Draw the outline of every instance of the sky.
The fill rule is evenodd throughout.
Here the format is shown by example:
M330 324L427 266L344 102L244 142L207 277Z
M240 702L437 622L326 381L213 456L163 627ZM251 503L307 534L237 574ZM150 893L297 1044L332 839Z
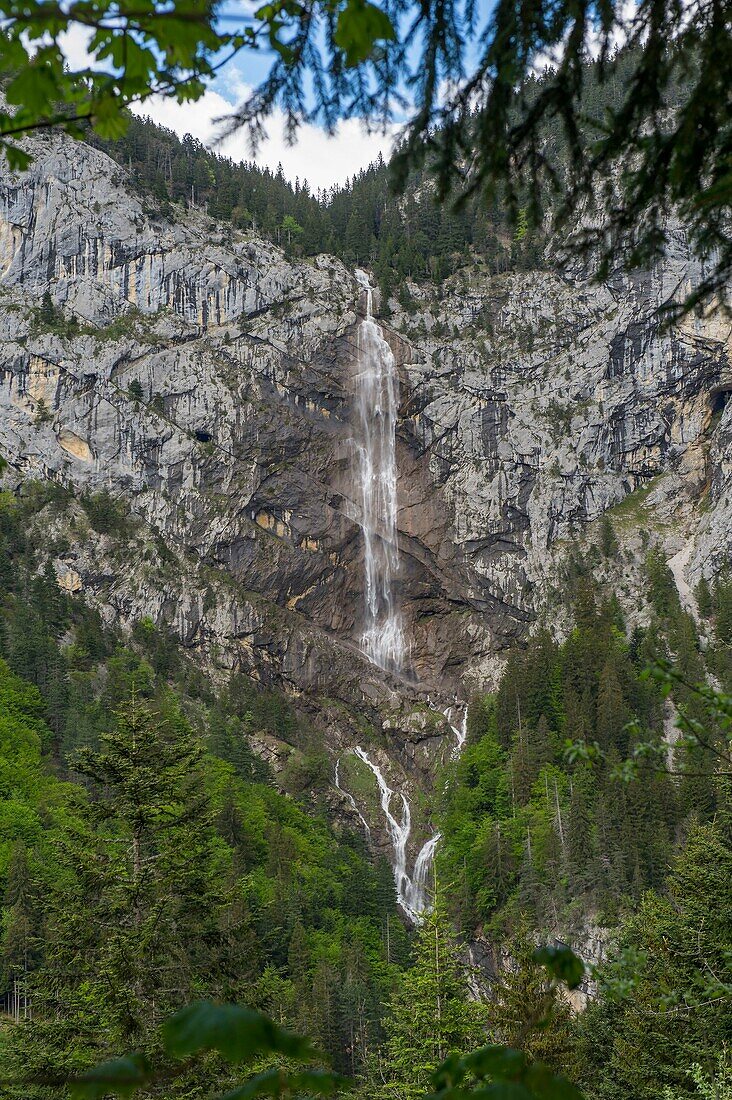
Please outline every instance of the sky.
M276 109L266 124L267 138L257 148L256 155L252 156L246 133L242 132L212 146L216 151L237 161L254 159L257 163L275 170L281 164L285 177L291 182L307 180L312 192L345 183L347 179L376 160L380 152L388 159L396 127L392 127L390 132L368 134L358 119L343 120L332 137L319 127L307 124L300 127L296 144L289 144L285 136L283 113ZM197 101L181 105L172 100L156 97L133 109L137 114L148 117L182 136L187 133L207 144L215 140L217 128L213 120L229 113L245 97L246 87L240 84L241 94L237 99L229 90L219 88L218 82Z
M299 129L297 142L293 145L286 140L283 113L276 108L266 126L267 138L258 147L253 158L246 133L242 132L221 143L216 143L218 128L214 120L230 113L266 74L265 59L250 55L246 58L237 59L223 69L202 97L196 102L180 104L164 97L155 97L131 108L140 116L145 116L183 136L187 133L235 161L254 160L259 164L276 170L281 163L285 177L293 183L297 179L308 182L312 192L341 184L377 159L380 152L387 159L399 127L393 124L387 132L368 133L358 118L341 121L334 135L329 137L318 125L304 125ZM64 38L64 50L71 68L83 68L90 62L87 51L88 33L77 25Z

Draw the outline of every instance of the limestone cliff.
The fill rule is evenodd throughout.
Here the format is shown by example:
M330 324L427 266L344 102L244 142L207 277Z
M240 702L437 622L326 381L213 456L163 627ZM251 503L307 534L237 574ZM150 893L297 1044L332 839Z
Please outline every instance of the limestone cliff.
M363 736L365 721L381 764L404 782L428 786L435 756L453 751L454 735L439 713L454 698L495 681L505 652L542 616L566 627L557 573L570 540L593 537L593 522L635 493L616 525L626 555L615 582L631 616L643 617L640 548L652 537L664 547L682 586L713 575L732 550L730 324L712 313L664 329L656 309L692 284L697 274L679 230L672 255L653 272L596 286L561 270L494 276L474 265L438 288L411 286L411 311L382 302L383 328L400 365L400 402L397 436L401 603L411 647L408 675L397 680L370 667L358 650L363 608L362 545L355 488L351 417L355 330L363 304L354 274L330 256L294 261L268 242L211 221L203 211L182 211L174 224L148 211L124 170L102 153L63 137L34 140L34 163L22 176L0 178L0 452L9 464L4 484L14 488L31 478L50 478L83 493L106 489L129 506L131 521L124 546L79 522L63 531L66 548L55 561L60 583L72 592L82 588L108 618L130 623L146 615L173 628L186 646L212 668L241 667L285 686L320 722L333 757ZM58 312L51 324L40 306L47 290Z

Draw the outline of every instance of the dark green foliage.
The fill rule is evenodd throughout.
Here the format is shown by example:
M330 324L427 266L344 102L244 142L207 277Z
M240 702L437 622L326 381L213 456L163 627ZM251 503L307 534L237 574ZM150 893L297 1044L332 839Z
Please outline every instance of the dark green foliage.
M646 887L660 884L673 848L674 835L680 812L676 788L649 760L642 764L642 784L622 784L613 776L619 764L642 738L658 745L662 732L662 696L657 687L641 678L630 646L620 629L617 605L611 600L599 605L592 589L584 582L578 585L575 609L577 626L562 646L540 631L524 650L510 656L495 701L470 705L468 743L447 784L442 804L442 829L445 838L440 857L445 876L455 883L454 911L466 928L488 922L496 930L512 924L518 910L528 910L537 927L555 921L582 897L584 905L600 906L604 920L616 920L618 909L639 898ZM595 746L595 764L579 757L566 761L567 740ZM710 783L701 783L705 797L710 798Z
M519 1049L495 1045L491 1045L479 1049L464 1057L453 1056L440 1066L434 1077L435 1092L431 1094L439 1100L453 1100L455 1096L466 1097L473 1095L499 1100L581 1100L583 1096L565 1076L553 1074L546 1065L532 1061Z
M57 322L58 316L56 308L51 297L50 293L47 289L42 296L41 304L38 310L38 321L47 328L51 327Z
M651 625L627 638L616 600L601 600L578 561L571 570L576 626L563 645L541 632L510 660L497 695L472 700L464 756L452 766L440 808L451 907L466 930L482 924L510 955L485 1009L469 1001L462 948L441 901L420 927L410 970L408 936L396 908L390 865L368 862L360 835L335 836L323 816L312 813L328 774L315 732L289 699L239 673L216 691L164 629L143 618L125 639L104 627L80 595L61 592L42 535L45 516L62 516L70 501L59 488L28 486L23 497L0 494L0 567L4 584L0 613L0 887L4 901L0 977L12 1018L0 1024L0 1061L15 1078L35 1073L37 1082L8 1087L8 1100L47 1100L51 1079L90 1072L75 1094L102 1097L114 1072L168 1100L208 1095L238 1085L239 1095L330 1092L332 1080L308 1069L282 1078L279 1066L259 1065L255 1081L242 1085L227 1062L257 1050L301 1057L305 1047L270 1046L271 1026L245 1009L215 1008L199 999L236 1000L300 1030L343 1072L364 1079L368 1096L417 1096L442 1058L437 1090L456 1080L467 1090L490 1081L491 1097L575 1096L554 1073L582 1073L589 1097L652 1100L671 1087L675 1100L693 1091L689 1068L697 1061L708 1079L716 1072L718 1049L728 1031L731 798L718 753L729 742L730 700L693 685L723 643L729 591L726 572L711 587L710 643L704 653L658 554L648 558ZM618 922L636 908L619 933L621 953L602 978L600 999L582 1023L577 1054L569 1011L555 989L557 977L576 985L581 969L561 945L534 952L535 930L591 912L601 922ZM255 735L292 750L284 779L312 812L274 790L253 745ZM105 498L84 503L110 540L124 538L128 520ZM660 742L666 688L681 716L686 738L671 756ZM682 673L660 666L653 680L639 675L648 657L677 656ZM487 1037L522 1049L492 1047L458 1058ZM667 882L666 875L678 838L686 843ZM668 778L672 771L699 764L700 775ZM164 1016L188 1004L175 1023L159 1030Z
M58 823L55 830L58 853L53 888L44 903L43 958L28 979L35 1020L17 1033L16 1055L30 1071L47 1072L53 1066L69 1071L89 1060L132 1045L148 1051L161 1016L207 987L220 996L251 969L251 935L245 915L225 886L224 868L230 852L214 831L202 752L177 712L164 717L133 696L100 740L99 751L81 753L76 768L90 790L90 800L78 800L71 827Z
M727 691L732 690L732 573L729 566L725 566L715 579L709 593L709 599L706 609L712 621L714 644L711 651L711 662L715 672ZM702 615L702 604L698 609Z
M1 968L4 988L32 1005L33 1020L0 1034L0 1061L44 1073L51 1065L74 1072L131 1044L154 1054L156 1024L170 1009L198 996L241 999L301 1026L345 1071L357 1073L379 1034L382 1007L407 954L406 933L397 911L391 869L370 866L359 837L336 839L323 818L313 817L268 785L269 771L251 749L250 736L266 733L308 755L314 735L286 698L238 674L221 693L196 674L170 635L147 619L137 623L126 645L85 606L83 595L62 593L32 523L38 509L64 510L66 495L30 487L25 498L0 497L0 561L6 586L0 609L0 646L13 671L0 661L0 796L0 894L5 900ZM90 501L94 518L119 539L114 501Z
M673 576L661 551L654 549L649 552L646 561L646 568L649 584L649 599L657 615L661 618L668 618L679 606L679 598Z
M121 498L114 498L108 491L104 490L95 494L87 494L81 497L81 502L92 526L100 534L124 534L128 531L129 517L129 506L126 501Z
M601 550L605 558L610 558L616 556L618 549L618 543L613 526L612 522L607 513L604 513L601 520L600 541Z
M601 974L601 996L581 1020L581 1065L588 1096L604 1100L621 1095L631 1100L655 1100L668 1086L681 1096L697 1094L687 1072L695 1063L711 1076L716 1070L718 1056L732 1032L732 1012L729 995L730 971L729 945L732 941L732 851L716 825L694 826L675 862L665 893L645 895L638 914L629 920L620 934L620 961L609 964Z
M704 619L710 619L712 612L712 597L710 587L708 581L702 577L696 586L695 595L699 615Z
M318 116L330 125L339 112L389 118L405 82L414 89L415 105L393 167L396 186L404 186L416 168L430 167L439 200L476 194L487 209L498 198L509 211L513 243L522 248L530 227L541 227L554 197L554 223L572 252L587 256L604 276L619 265L655 262L668 241L668 210L681 208L695 252L710 261L710 269L688 307L724 287L732 264L732 245L726 215L730 194L728 162L730 137L729 91L723 75L731 66L726 6L707 0L686 13L675 3L642 0L630 17L618 1L575 8L569 1L549 6L542 0L522 0L521 4L499 3L484 16L472 3L431 6L415 14L409 5L386 6L395 28L409 28L403 41L388 39L365 60L369 73L345 67L334 51L313 49L319 24L296 9L286 11L284 37L298 44L293 52L281 52L263 84L233 116L231 130L246 125L255 132L276 104L284 105L293 121ZM302 95L306 71L314 67L319 94L315 108ZM595 203L597 228L576 230L578 211ZM556 63L537 73L536 58L557 55Z
M11 1080L11 1090L26 1088L36 1092L39 1084L48 1095L68 1094L75 1100L103 1100L109 1096L130 1097L145 1088L145 1095L180 1095L182 1085L187 1096L201 1096L200 1085L207 1080L213 1083L211 1068L213 1055L219 1063L219 1077L226 1062L232 1067L230 1084L238 1083L227 1094L228 1100L256 1097L281 1097L305 1093L310 1096L325 1097L348 1088L351 1082L326 1069L294 1068L293 1063L311 1063L320 1060L309 1041L284 1029L259 1012L232 1004L219 1004L200 1000L192 1003L164 1021L159 1030L156 1056L149 1057L140 1052L108 1059L83 1072L60 1073L56 1070L33 1074L27 1067ZM252 1075L251 1071L264 1062L276 1062L272 1067ZM246 1083L239 1083L244 1066L251 1068ZM194 1092L188 1091L192 1079L195 1083Z
M66 312L62 308L55 305L49 291L47 289L42 296L40 305L33 310L32 319L32 332L37 333L52 332L62 337L70 337L76 335L82 331L78 318L75 314ZM38 403L39 408L45 404L41 398Z
M267 236L296 254L336 253L349 263L371 263L382 291L382 308L387 309L389 294L399 286L400 297L405 297L404 278L429 279L439 283L464 263L471 248L497 272L541 265L540 251L524 242L520 248L511 245L506 212L499 203L488 209L474 203L460 213L437 206L427 177L417 172L406 204L390 191L388 167L381 158L340 187L313 195L306 184L289 184L280 170L276 173L249 163L237 163L216 155L190 137L179 139L176 135L145 120L132 119L125 136L102 147L126 166L130 166L140 187L158 203L164 195L163 208L171 216L170 203L205 205L212 216ZM541 242L536 233L528 241Z
M533 1060L542 1062L554 1072L566 1071L571 1062L573 1039L570 1007L561 997L557 984L548 975L543 964L549 963L553 970L566 970L573 981L582 970L581 963L568 951L559 955L552 947L537 951L523 922L519 922L517 929L506 946L509 958L492 988L488 1011L492 1038L510 1047L518 1047Z
M384 1023L386 1040L382 1056L375 1059L371 1069L367 1091L369 1096L415 1098L427 1092L433 1072L448 1054L467 1052L486 1040L486 1012L483 1006L470 999L466 973L442 899L438 894L433 910L424 919L417 932L414 967L408 971L391 1000Z
M48 407L44 399L40 398L37 402L34 414L34 426L39 427L53 419L53 415L51 411Z

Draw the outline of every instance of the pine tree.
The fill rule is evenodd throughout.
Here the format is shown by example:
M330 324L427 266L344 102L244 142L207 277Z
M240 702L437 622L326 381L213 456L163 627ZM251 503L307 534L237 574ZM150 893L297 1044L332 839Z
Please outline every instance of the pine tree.
M695 595L699 616L704 619L709 619L712 614L713 606L711 589L706 578L702 577L697 584L695 591Z
M1 953L3 985L11 991L12 999L11 1007L17 1019L22 1018L30 1008L28 979L38 960L40 940L40 905L30 872L26 847L22 841L18 841L13 848L6 877L4 930Z
M425 915L417 934L414 966L404 974L399 991L392 997L384 1024L387 1039L381 1058L374 1061L367 1091L373 1097L397 1097L401 1100L422 1096L428 1090L432 1072L452 1052L464 1053L486 1041L485 1007L470 998L467 975L442 898L438 893L433 909Z
M614 746L624 755L627 748L627 736L623 730L630 717L626 706L614 659L610 657L606 662L600 675L597 699L596 722L596 738L602 749L607 750Z
M592 768L587 764L577 769L572 778L572 786L567 833L568 862L572 884L579 890L593 888L597 883L597 840L594 826L593 813L596 794L595 780Z
M31 983L34 1020L15 1035L15 1057L37 1072L77 1069L90 1061L125 1048L150 1048L157 1027L164 1015L199 994L224 996L237 992L240 974L246 974L246 925L233 927L224 871L229 850L215 835L205 790L201 751L182 718L175 712L164 718L134 696L118 713L115 728L102 735L99 751L80 753L76 768L90 785L91 796L65 824L59 836L60 870L53 895L46 900L43 960Z
M520 921L508 948L509 959L493 990L488 1012L493 1040L521 1049L531 1058L544 1062L556 1072L566 1072L573 1047L573 1038L570 1009L548 977L546 971L534 958L534 945L530 937L526 919Z
M600 546L602 554L606 558L612 558L617 554L618 548L618 542L612 522L607 513L604 513L601 520L600 535Z
M47 289L42 296L41 305L38 311L38 316L39 320L44 327L49 328L53 327L56 323L58 318L58 312L49 291Z

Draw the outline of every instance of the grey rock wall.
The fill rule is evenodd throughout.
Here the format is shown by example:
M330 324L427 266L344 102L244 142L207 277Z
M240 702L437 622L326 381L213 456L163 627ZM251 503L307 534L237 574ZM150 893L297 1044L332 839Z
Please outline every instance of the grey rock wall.
M635 279L596 286L557 270L495 276L476 265L438 287L410 287L415 309L408 314L392 301L384 328L399 361L401 401L398 443L402 603L411 641L411 674L399 684L368 667L358 653L361 609L361 552L349 417L359 293L351 272L330 256L294 262L271 244L188 210L175 224L149 217L124 170L97 151L58 136L35 140L28 173L0 178L0 451L10 464L4 482L14 487L31 478L52 478L81 493L107 490L126 499L136 526L125 553L87 529L57 565L59 576L72 576L109 618L130 622L146 614L168 624L212 667L242 667L281 684L319 713L334 698L390 734L395 766L427 777L436 752L446 752L453 735L427 717L426 695L444 701L496 680L506 649L520 639L556 597L558 569L572 539L591 536L598 518L643 486L651 486L640 518L670 557L689 544L682 571L691 586L732 557L730 325L714 313L664 329L656 309L692 284L696 274L680 231L664 265ZM642 611L641 546L628 528L627 606ZM38 322L38 307L46 289L65 318L55 332ZM329 727L334 752L356 735ZM559 630L568 622L560 598L550 620Z

